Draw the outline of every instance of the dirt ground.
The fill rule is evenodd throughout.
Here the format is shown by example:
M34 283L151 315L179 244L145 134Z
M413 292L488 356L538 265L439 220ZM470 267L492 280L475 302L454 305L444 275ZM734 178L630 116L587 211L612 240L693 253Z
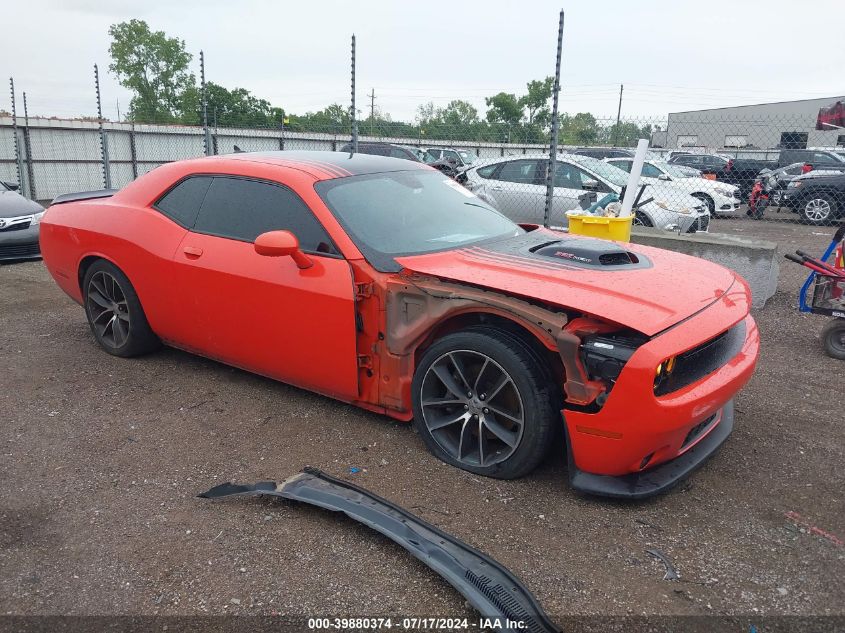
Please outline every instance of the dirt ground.
M309 464L373 490L498 559L523 580L552 618L583 614L845 615L845 452L844 448L845 365L824 355L817 337L826 319L796 312L794 300L805 270L783 260L778 292L757 315L763 342L759 367L751 383L737 398L736 430L717 455L685 484L666 495L636 504L579 496L569 489L560 450L533 474L518 481L487 480L447 466L430 456L410 426L172 349L139 359L123 361L97 349L80 308L59 291L40 262L0 266L0 614L239 614L476 616L456 591L395 544L348 519L304 505L259 499L201 500L194 495L224 481L282 480ZM716 220L711 230L776 240L782 253L799 247L820 254L834 230L741 220ZM645 552L652 547L662 551L676 566L680 581L665 581L663 565Z

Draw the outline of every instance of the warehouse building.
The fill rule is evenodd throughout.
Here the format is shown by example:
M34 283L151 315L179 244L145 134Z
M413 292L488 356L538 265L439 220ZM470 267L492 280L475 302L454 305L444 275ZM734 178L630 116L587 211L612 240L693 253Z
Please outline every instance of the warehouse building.
M817 129L820 108L827 108L838 102L845 102L845 96L834 96L827 98L820 98L671 113L665 130L655 132L652 138L652 146L672 149L681 148L730 149L764 149L822 147L845 147L845 129L825 124L820 126L826 129Z

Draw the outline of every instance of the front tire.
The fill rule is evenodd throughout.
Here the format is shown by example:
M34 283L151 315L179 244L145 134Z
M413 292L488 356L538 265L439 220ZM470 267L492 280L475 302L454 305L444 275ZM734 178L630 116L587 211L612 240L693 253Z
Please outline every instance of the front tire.
M821 337L825 351L831 357L841 360L845 360L845 319L841 318L836 318L828 323L822 331Z
M707 207L710 213L711 217L716 217L715 202L712 197L706 194L702 193L692 193L691 196L699 200L704 203Z
M112 355L123 357L131 357L151 352L160 347L160 342L149 326L138 296L129 280L123 272L113 264L105 260L98 260L87 269L83 281L83 293L84 305L90 328L100 347Z
M444 337L432 345L421 358L412 381L414 425L430 452L446 463L480 475L504 479L514 479L528 474L543 460L550 446L555 426L560 415L552 379L535 351L521 339L505 330L489 327L474 327Z

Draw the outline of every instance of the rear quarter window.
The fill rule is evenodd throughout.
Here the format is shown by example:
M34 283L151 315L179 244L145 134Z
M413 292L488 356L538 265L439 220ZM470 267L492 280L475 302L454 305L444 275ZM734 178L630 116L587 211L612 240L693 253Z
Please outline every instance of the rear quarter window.
M212 176L193 176L179 182L160 198L153 206L157 210L184 227L189 229L193 227L200 208L204 200L212 181Z

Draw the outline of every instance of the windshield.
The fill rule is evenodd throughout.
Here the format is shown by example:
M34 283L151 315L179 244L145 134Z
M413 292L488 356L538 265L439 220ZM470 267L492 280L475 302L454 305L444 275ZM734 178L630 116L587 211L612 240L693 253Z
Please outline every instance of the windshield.
M391 257L402 254L419 254L451 249L493 239L516 236L524 231L461 185L437 172L425 170L414 170L363 175L325 181L315 184L317 192L371 263L381 270L399 269Z
M616 186L625 186L628 181L629 174L625 171L615 166L600 160L586 156L576 155L572 155L567 157L576 163L591 171L598 176Z
M679 168L678 166L668 163L655 161L655 162L650 163L663 172L673 177L682 178L686 178L690 177L690 173L687 169Z
M466 150L458 150L458 153L463 161L466 165L473 164L477 159L478 161L478 156L474 152Z

